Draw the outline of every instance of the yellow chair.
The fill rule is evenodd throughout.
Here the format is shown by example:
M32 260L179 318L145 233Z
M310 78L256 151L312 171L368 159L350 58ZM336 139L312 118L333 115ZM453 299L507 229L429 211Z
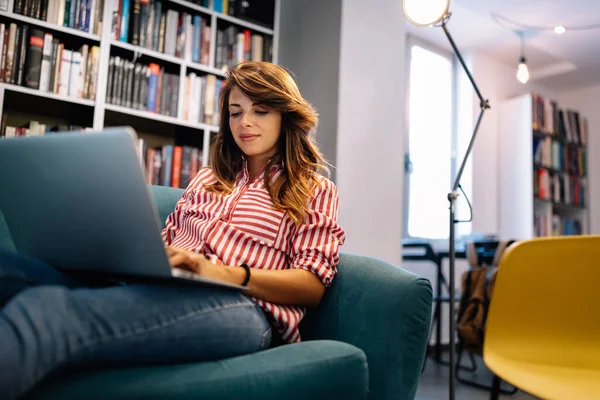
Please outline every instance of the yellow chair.
M485 363L493 372L506 381L535 396L545 399L600 399L600 298L600 234L587 236L543 238L517 242L506 250L501 260L490 306L486 328L483 353Z

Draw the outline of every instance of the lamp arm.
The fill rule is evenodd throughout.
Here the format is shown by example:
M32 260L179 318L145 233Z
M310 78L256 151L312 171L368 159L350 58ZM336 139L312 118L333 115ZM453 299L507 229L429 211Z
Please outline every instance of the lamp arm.
M482 107L479 112L475 127L468 146L466 152L462 161L454 182L452 189L452 194L456 195L458 187L460 184L460 180L462 176L466 163L471 152L484 112L486 108Z
M478 97L483 108L484 104L487 105L487 100L484 99L469 70L467 67L465 62L446 26L449 15L445 19L441 26L449 41L455 53L467 75ZM489 108L489 104L488 106L485 108Z
M480 101L480 110L474 129L472 136L454 182L451 195L456 196L458 187L468 158L471 152L475 139L477 133L485 110L490 108L488 100L484 99L475 81L453 39L448 30L446 24L450 15L445 17L441 26L449 41L460 63L467 75Z

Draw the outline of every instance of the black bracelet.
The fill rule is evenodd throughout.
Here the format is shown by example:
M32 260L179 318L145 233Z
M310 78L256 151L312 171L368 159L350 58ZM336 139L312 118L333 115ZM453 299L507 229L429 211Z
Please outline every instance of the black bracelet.
M247 286L248 283L250 279L251 274L250 269L250 267L246 264L241 264L241 268L242 267L245 269L246 273L246 277L243 283L242 282L242 286Z

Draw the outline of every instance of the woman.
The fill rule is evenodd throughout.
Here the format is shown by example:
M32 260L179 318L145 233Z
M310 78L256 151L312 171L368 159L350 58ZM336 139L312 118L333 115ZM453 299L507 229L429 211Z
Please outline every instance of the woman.
M230 71L220 96L220 128L212 150L210 167L200 171L185 190L174 211L167 219L163 237L171 267L186 269L211 278L247 286L247 293L194 286L157 284L108 285L100 282L85 282L63 273L40 261L15 254L0 254L0 394L9 399L22 395L48 374L63 367L199 361L241 355L267 348L272 342L291 343L302 340L297 327L307 307L316 306L336 274L340 246L346 236L337 222L338 195L333 183L318 174L324 168L324 161L312 139L317 122L316 112L303 98L288 72L274 64L250 62L241 64Z

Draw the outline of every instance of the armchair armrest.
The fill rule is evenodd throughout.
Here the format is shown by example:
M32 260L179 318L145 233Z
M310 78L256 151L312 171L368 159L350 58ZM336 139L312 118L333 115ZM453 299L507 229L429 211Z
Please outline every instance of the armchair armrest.
M431 321L432 289L429 281L398 267L370 257L342 254L338 269L338 274L331 287L327 291L320 305L315 309L309 309L301 327L304 340L326 339L342 341L353 345L365 351L369 367L370 399L412 399L415 395L426 351Z

